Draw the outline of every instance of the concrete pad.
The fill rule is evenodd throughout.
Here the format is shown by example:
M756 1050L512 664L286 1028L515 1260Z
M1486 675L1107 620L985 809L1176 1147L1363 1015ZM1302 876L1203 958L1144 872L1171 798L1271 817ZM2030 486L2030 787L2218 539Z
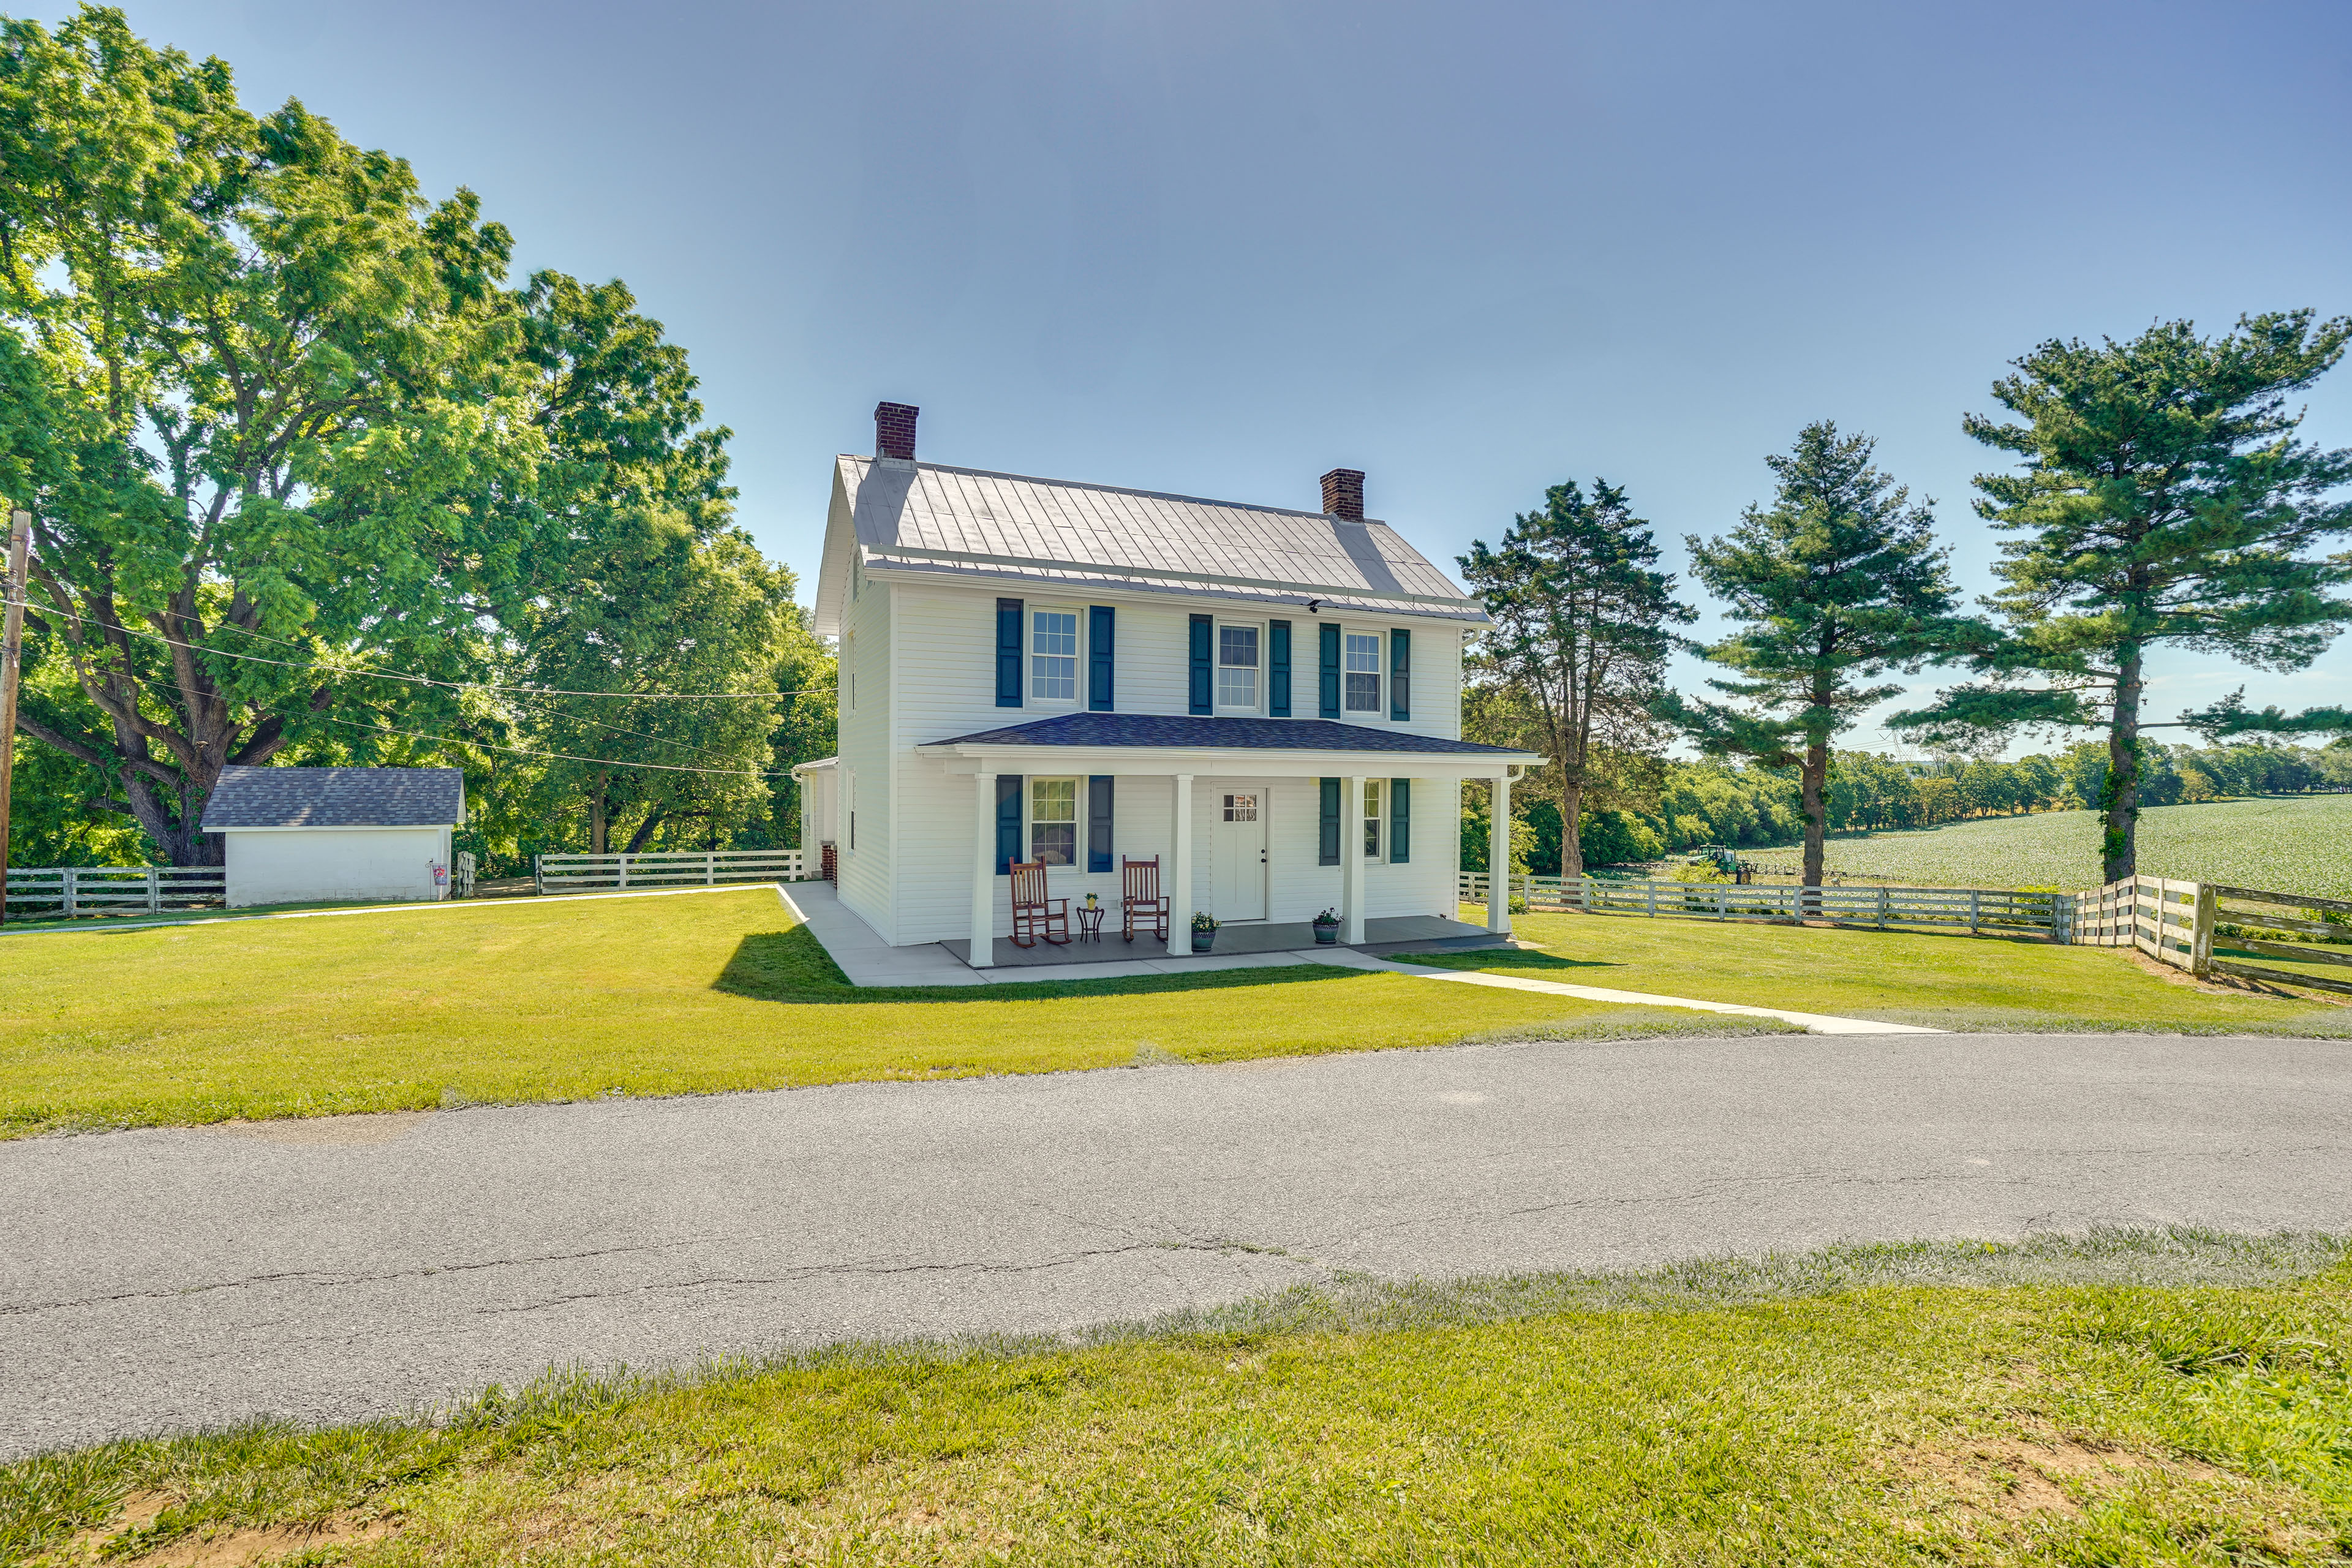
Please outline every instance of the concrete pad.
M853 985L891 987L985 984L983 978L935 943L918 947L891 947L864 920L840 903L837 891L827 882L794 883L789 890L780 885L777 892L788 909L823 946Z

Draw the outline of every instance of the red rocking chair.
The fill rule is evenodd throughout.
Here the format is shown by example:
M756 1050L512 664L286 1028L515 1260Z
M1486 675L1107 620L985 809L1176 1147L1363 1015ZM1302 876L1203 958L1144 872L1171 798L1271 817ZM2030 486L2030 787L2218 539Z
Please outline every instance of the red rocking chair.
M1158 938L1165 942L1169 933L1170 899L1160 890L1160 861L1158 856L1142 861L1121 858L1123 939L1130 942L1137 937L1139 921L1151 924Z
M1067 944L1070 941L1066 899L1048 899L1046 866L1042 859L1032 863L1013 862L1010 868L1013 944L1025 948L1034 947L1039 935L1052 944Z

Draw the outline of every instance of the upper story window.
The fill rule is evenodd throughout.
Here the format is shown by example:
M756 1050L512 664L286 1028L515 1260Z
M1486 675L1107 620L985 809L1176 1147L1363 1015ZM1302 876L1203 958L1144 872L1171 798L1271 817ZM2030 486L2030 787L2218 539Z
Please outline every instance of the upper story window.
M1075 864L1077 836L1077 779L1039 777L1031 779L1030 859L1051 867Z
M1259 702L1260 631L1259 626L1225 625L1219 627L1218 665L1216 675L1216 704L1219 708L1255 710Z
M1349 632L1344 635L1344 710L1349 712L1378 715L1381 710L1381 636Z
M1377 861L1381 856L1381 831L1383 816L1383 780L1369 779L1365 783L1363 835L1365 858Z
M1034 700L1051 702L1076 701L1077 695L1078 616L1073 611L1036 610L1033 615L1031 647L1031 695Z

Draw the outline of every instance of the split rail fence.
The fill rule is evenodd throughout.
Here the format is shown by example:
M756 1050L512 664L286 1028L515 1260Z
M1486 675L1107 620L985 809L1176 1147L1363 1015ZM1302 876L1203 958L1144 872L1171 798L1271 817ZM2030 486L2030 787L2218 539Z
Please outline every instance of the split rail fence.
M1725 921L1819 921L1885 929L1929 927L2052 932L2064 915L2060 904L2068 895L1991 889L1869 886L1809 888L1780 884L1698 883L1666 880L1617 880L1516 876L1511 889L1532 909L1552 908L1582 911ZM1460 896L1465 901L1484 903L1487 896L1487 873L1460 873Z
M60 916L73 918L96 914L140 914L215 905L225 900L225 871L220 868L9 868L5 874L8 914L37 913L43 918Z
M806 857L800 848L698 852L653 852L622 855L543 855L533 857L534 889L538 894L604 889L652 888L803 879Z
M2141 876L2079 893L1861 886L1832 887L1522 877L1511 878L1511 891L1531 909L1551 908L1593 913L1734 921L1820 921L1881 928L1940 927L2007 934L2042 932L2062 944L2135 948L2152 958L2198 974L2221 973L2352 994L2352 918L2337 923L2326 916L2352 916L2352 901ZM1460 873L1460 898L1484 904L1490 889L1486 872ZM2249 961L2240 954L2302 963L2305 970ZM2275 940L2279 936L2314 938L2310 944ZM2214 955L2217 939L2227 955Z

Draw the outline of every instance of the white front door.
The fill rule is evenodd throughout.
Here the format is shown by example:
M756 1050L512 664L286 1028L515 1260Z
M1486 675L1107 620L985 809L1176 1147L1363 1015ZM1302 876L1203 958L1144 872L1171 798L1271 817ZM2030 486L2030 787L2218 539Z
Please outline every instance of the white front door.
M1265 919L1267 904L1266 827L1265 819L1266 792L1262 785L1219 786L1212 795L1213 823L1212 849L1213 914L1223 921L1254 921Z

